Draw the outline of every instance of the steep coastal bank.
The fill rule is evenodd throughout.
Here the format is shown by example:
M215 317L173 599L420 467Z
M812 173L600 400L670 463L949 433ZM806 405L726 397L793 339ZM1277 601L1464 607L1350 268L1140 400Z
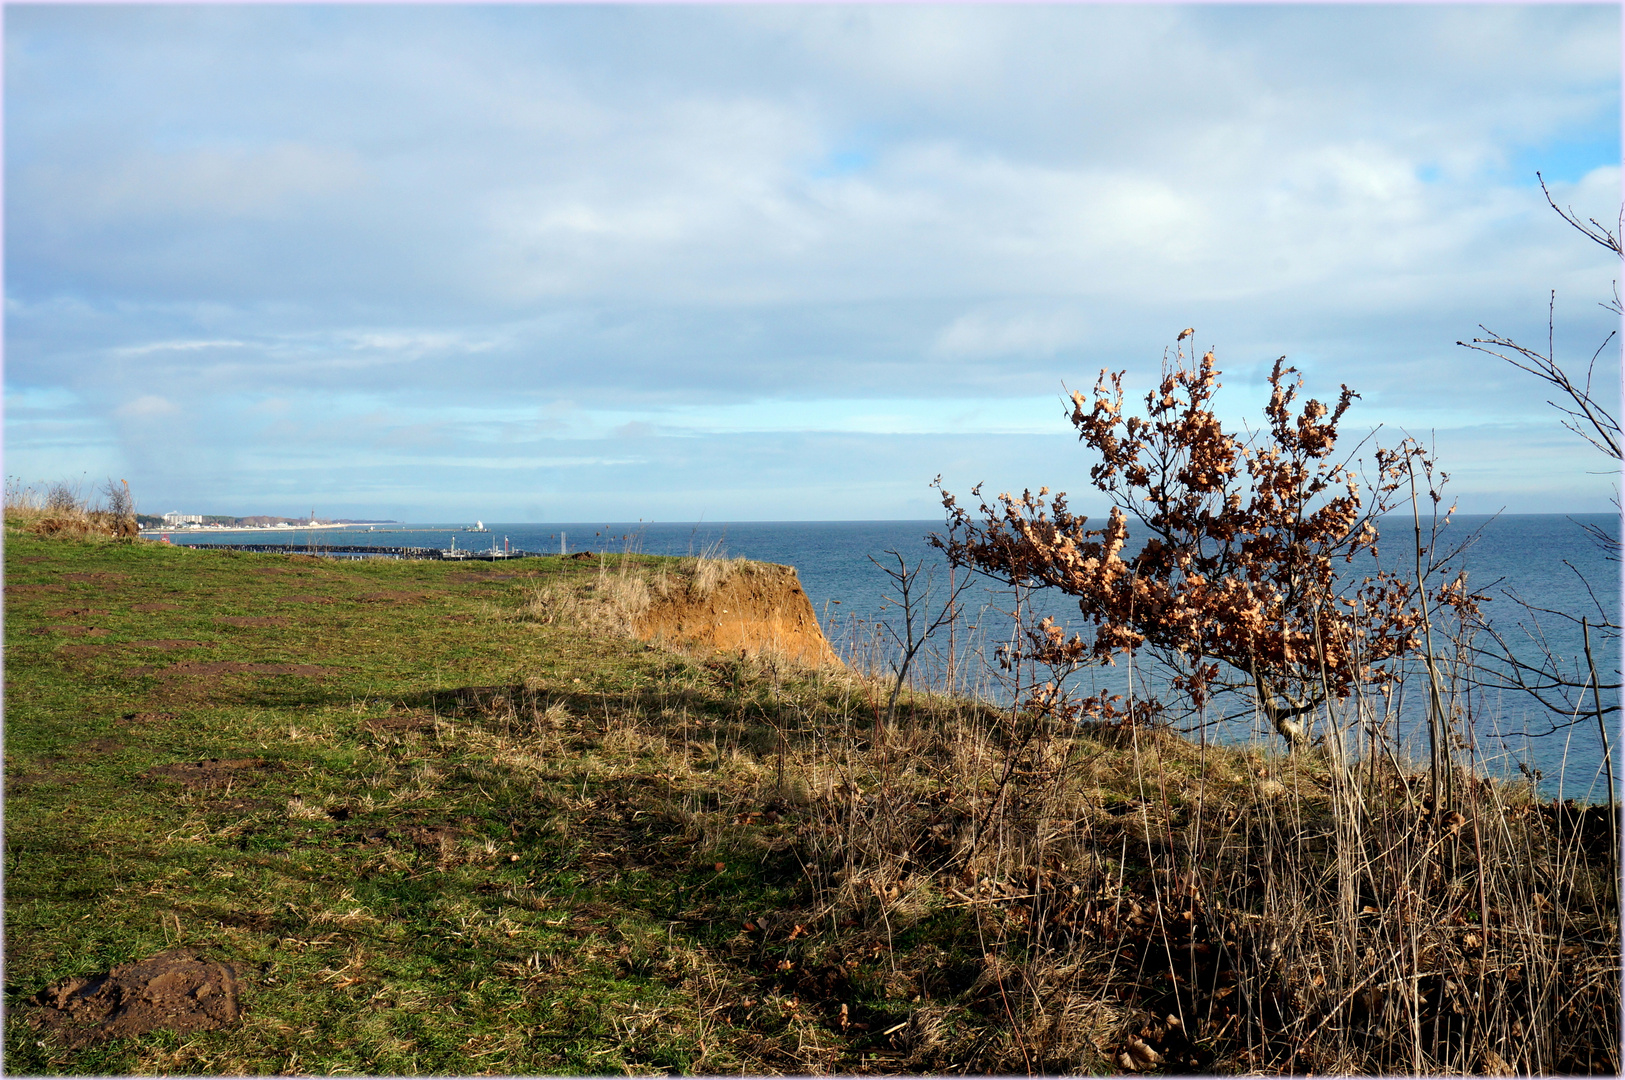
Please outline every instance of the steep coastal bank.
M753 657L765 654L782 656L794 662L817 666L839 666L841 662L825 638L817 616L792 567L758 563L740 563L735 571L702 595L691 589L655 598L635 623L635 634L644 641L706 647Z

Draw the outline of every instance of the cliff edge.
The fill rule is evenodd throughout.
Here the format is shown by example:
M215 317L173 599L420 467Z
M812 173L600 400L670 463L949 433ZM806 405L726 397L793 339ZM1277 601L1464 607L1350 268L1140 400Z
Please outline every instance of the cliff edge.
M841 662L822 633L817 615L802 588L794 568L775 564L741 562L724 564L726 570L713 581L698 578L661 596L658 590L634 624L634 631L641 640L712 648L754 655L770 652L810 666L839 666Z

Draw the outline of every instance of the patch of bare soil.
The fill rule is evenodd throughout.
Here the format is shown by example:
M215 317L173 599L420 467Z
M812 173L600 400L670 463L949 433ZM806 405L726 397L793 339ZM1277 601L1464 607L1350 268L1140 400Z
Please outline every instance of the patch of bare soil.
M283 921L276 918L274 912L254 911L246 912L226 912L220 916L219 921L222 926L248 930L259 933L280 933L285 927Z
M232 674L280 675L298 675L315 678L327 674L330 669L319 665L307 664L276 664L223 661L185 661L160 669L142 667L130 669L129 674L136 675L154 674L162 678L189 677L203 677Z
M105 615L109 613L107 609L85 607L81 608L56 608L44 610L43 614L50 617L64 617L69 618Z
M107 652L112 647L108 645L85 644L83 645L62 645L56 650L59 655L77 658L86 658Z
M124 749L125 744L119 740L103 737L90 740L80 744L80 748L96 753L108 753Z
M289 603L332 604L335 598L311 595L288 595L276 598L279 603Z
M404 714L392 714L363 721L363 726L374 733L385 734L401 734L409 732L429 732L434 730L436 719L432 713L413 712Z
M154 767L145 774L146 779L175 781L193 789L206 789L231 785L236 786L263 781L266 773L274 770L274 764L263 759L248 758L244 759L208 759L196 762L184 762Z
M358 601L366 603L394 603L415 602L427 599L426 594L389 590L361 594L356 597Z
M110 633L108 629L81 625L59 624L55 624L34 628L31 633L45 635L56 633L71 636L101 636Z
M91 976L72 976L37 993L31 1023L71 1049L102 1040L165 1029L181 1034L222 1027L239 1020L241 982L233 966L203 959L191 950L181 949L113 967L108 973Z
M66 591L66 586L58 584L20 583L14 584L8 583L3 587L6 594L19 597L28 596L44 593L60 593Z
M15 558L12 561L19 564L34 564L47 561L51 556L39 555L34 556L23 556Z
M703 598L680 591L654 602L639 620L635 631L644 641L663 640L751 655L770 653L809 665L837 665L841 664L822 633L817 615L801 587L794 568L770 564L752 563L741 566Z
M64 573L59 576L62 581L81 583L120 582L128 580L128 575L120 572L102 571L94 571L92 572L80 572Z
M456 825L410 822L345 830L339 834L363 845L389 844L394 840L403 840L415 847L427 851L436 851L467 835L467 830Z
M213 642L202 642L185 639L157 639L133 641L125 643L128 647L167 650L191 649L200 648L213 648L218 646Z
M54 767L62 760L58 756L39 760L34 769L8 773L5 777L5 790L7 797L16 797L34 786L62 782L63 774Z
M185 605L165 602L151 602L133 605L130 610L144 613L177 610L183 610Z
M290 624L290 617L282 616L216 616L215 621L225 624L242 627L256 627L285 626Z

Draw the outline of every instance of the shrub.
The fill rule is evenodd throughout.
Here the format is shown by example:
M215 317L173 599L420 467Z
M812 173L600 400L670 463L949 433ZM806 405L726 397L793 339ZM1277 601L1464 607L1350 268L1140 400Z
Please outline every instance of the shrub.
M1144 416L1124 416L1122 373L1102 371L1091 398L1075 392L1070 419L1083 442L1100 457L1090 478L1112 507L1106 525L1092 531L1068 506L1065 493L1002 494L972 515L944 490L948 535L932 538L949 560L1014 585L1055 588L1075 598L1094 635L1067 639L1048 619L1026 632L1024 658L1065 671L1083 661L1111 663L1120 654L1147 647L1170 670L1170 683L1196 711L1218 692L1244 692L1294 749L1307 739L1303 716L1328 699L1345 699L1360 681L1383 676L1383 665L1422 646L1424 571L1411 578L1376 569L1359 581L1338 576L1336 564L1377 552L1376 518L1392 508L1420 469L1437 505L1432 463L1411 439L1375 452L1376 481L1364 490L1348 456L1338 456L1339 425L1357 395L1345 385L1332 407L1312 398L1293 411L1302 383L1283 358L1273 365L1264 429L1245 438L1226 431L1211 407L1220 374L1211 351L1196 359L1177 344L1172 359L1165 354L1160 384L1146 396ZM1112 701L1099 697L1065 705L1053 681L1034 692L1035 703L1051 711L1114 716ZM1472 603L1460 578L1435 592L1435 603ZM1131 519L1145 530L1145 543L1128 557Z

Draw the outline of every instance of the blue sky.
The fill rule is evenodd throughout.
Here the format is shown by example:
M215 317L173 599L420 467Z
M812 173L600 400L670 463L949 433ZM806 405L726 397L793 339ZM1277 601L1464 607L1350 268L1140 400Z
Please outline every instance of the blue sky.
M1604 511L1617 483L1609 463L1564 430L1533 379L1454 343L1489 328L1540 343L1555 288L1558 357L1581 369L1610 330L1615 259L1558 221L1534 182L1540 168L1561 203L1610 224L1620 217L1620 11L1616 5L118 6L12 5L5 7L5 472L23 480L128 478L143 510L497 521L937 518L932 476L956 491L1051 486L1088 511L1087 458L1063 418L1062 388L1088 389L1101 367L1124 368L1142 392L1178 331L1190 325L1224 370L1221 404L1233 423L1260 415L1263 373L1284 353L1322 398L1345 382L1362 394L1350 425L1433 437L1465 511ZM1619 378L1617 338L1597 370L1610 395Z

